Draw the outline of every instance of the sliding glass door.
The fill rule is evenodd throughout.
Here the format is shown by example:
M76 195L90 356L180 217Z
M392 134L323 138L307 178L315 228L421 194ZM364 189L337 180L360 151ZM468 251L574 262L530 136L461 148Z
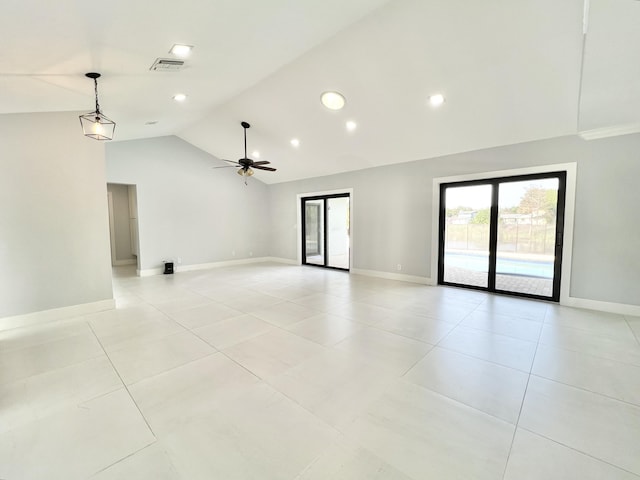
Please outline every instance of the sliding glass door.
M440 243L438 279L440 284L462 286L496 292L559 301L560 271L562 256L562 232L564 220L564 200L566 177L565 171L551 173L442 184L440 195Z
M447 283L468 285L487 288L489 275L489 214L492 197L492 186L484 184L479 185L453 186L445 190L445 198L446 210L444 263L446 267L443 273L443 281Z
M349 269L350 246L349 232L350 210L350 199L349 194L334 195L302 198L301 202L302 222L302 242L303 264L347 270Z
M324 200L320 199L309 200L303 202L304 209L303 211L304 219L303 221L305 234L304 237L304 263L324 266L325 262L324 210Z

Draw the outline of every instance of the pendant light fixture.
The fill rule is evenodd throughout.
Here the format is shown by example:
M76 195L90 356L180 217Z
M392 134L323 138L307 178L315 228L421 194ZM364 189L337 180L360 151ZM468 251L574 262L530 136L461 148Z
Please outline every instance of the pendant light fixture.
M101 112L98 99L98 92L97 79L102 75L99 73L92 72L84 74L87 77L93 79L95 90L95 111L79 116L80 122L85 136L98 140L112 140L113 138L116 124Z

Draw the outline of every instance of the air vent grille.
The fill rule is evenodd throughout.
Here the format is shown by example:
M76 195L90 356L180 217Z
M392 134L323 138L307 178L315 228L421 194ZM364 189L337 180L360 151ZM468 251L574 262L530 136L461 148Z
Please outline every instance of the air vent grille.
M150 68L151 71L168 71L175 72L181 70L185 62L182 60L173 59L157 58L153 64Z

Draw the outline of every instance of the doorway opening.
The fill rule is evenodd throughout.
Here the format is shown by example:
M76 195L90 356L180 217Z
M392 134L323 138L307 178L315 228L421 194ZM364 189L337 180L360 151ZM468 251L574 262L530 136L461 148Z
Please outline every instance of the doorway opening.
M302 263L306 265L311 265L348 271L350 267L350 194L345 192L340 194L311 196L307 197L301 197Z
M110 241L112 266L117 267L129 265L135 265L139 271L139 250L137 204L137 191L135 185L131 185L107 183Z
M566 171L446 183L440 184L439 247L438 258L438 283L545 300L559 301L560 295L566 184Z

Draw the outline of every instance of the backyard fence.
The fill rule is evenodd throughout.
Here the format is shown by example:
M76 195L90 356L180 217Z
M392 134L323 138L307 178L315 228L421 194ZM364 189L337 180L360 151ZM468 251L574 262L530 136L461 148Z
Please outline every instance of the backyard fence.
M555 227L551 225L503 224L498 225L498 250L502 252L509 252L527 254L535 254L554 255L555 247ZM447 224L445 231L447 249L487 251L489 244L489 224L472 224Z

